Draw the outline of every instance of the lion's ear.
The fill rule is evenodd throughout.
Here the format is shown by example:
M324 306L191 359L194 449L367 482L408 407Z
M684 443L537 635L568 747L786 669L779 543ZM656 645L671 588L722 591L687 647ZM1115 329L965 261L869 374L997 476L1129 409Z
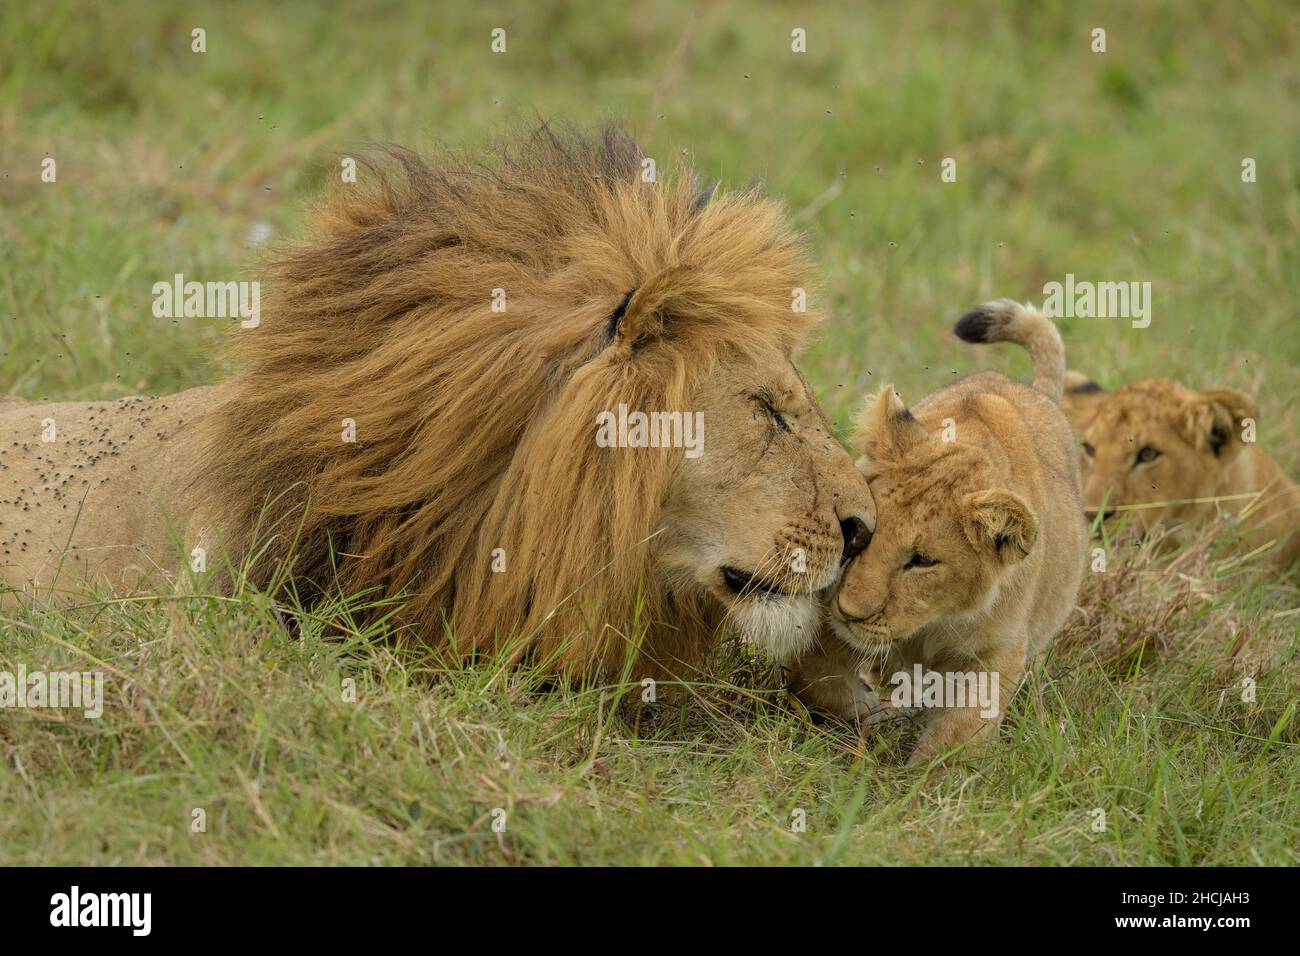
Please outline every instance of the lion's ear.
M1074 430L1081 434L1095 415L1101 402L1107 394L1106 390L1095 381L1083 374L1070 369L1066 374L1065 385L1061 400L1061 407Z
M853 442L870 461L897 461L917 443L928 439L926 431L906 407L892 385L888 383L864 407L857 417Z
M1026 502L1019 496L1009 491L994 489L968 493L961 501L964 528L969 539L977 549L988 549L1000 563L1007 565L1017 562L1028 556L1037 538L1038 526L1036 518Z
M1257 417L1256 403L1249 396L1233 389L1212 389L1200 393L1186 405L1183 417L1184 436L1197 450L1211 452L1215 457L1226 458L1232 457L1244 447L1243 436L1246 419L1253 423Z
M663 336L670 302L685 292L686 281L693 270L688 266L674 266L662 271L628 293L610 316L610 338L614 343L630 350L650 339Z

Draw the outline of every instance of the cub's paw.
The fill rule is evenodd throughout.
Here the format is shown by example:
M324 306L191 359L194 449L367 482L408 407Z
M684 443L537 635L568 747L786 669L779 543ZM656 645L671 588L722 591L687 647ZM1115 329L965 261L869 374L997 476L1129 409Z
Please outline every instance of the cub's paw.
M810 710L860 725L873 725L889 717L893 710L887 703L883 703L864 681L855 675L843 676L826 676L813 680L801 681L797 674L791 684L792 693Z

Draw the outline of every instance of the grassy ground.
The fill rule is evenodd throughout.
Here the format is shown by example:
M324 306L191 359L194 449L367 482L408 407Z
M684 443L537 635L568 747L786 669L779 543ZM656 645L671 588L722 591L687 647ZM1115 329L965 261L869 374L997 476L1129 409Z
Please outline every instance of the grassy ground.
M1043 283L1065 277L1153 282L1153 323L1140 331L1122 320L1062 320L1072 364L1109 384L1154 373L1245 389L1261 399L1260 441L1298 475L1296 290L1300 272L1300 14L1283 3L1013 4L823 4L792 14L776 3L530 4L380 4L346 17L319 4L218 3L179 14L170 4L10 1L0 13L0 392L69 399L168 391L212 380L216 326L152 318L150 286L160 278L228 279L256 273L255 235L292 233L305 200L343 156L367 141L483 143L501 122L522 117L624 118L652 155L686 150L702 173L738 185L760 175L813 236L831 316L804 365L839 428L864 393L891 379L910 396L985 364L1025 375L1020 357L962 346L947 331L965 307L997 294L1040 299ZM953 770L926 787L899 763L905 731L867 742L811 722L777 690L780 676L738 647L726 648L686 706L624 719L616 691L544 692L529 675L481 667L448 675L350 625L346 607L326 612L290 641L265 597L117 600L90 594L74 608L0 611L0 670L104 669L111 699L101 721L55 711L0 711L0 862L406 863L1293 863L1300 859L1296 656L1299 592L1256 568L1227 562L1213 533L1164 556L1116 544L1108 573L1088 576L1080 611L1014 704L994 756ZM958 182L940 183L942 158L957 159ZM491 54L489 32L507 29L507 53ZM1107 29L1107 53L1089 51L1092 28ZM792 28L807 30L808 53L790 52ZM206 29L208 53L190 52L192 28ZM39 180L46 155L57 161L57 183ZM1258 182L1241 182L1242 158L1256 160ZM1241 700L1244 674L1259 680L1254 702ZM206 833L191 833L192 809L206 810ZM355 704L339 693L344 678L357 682Z

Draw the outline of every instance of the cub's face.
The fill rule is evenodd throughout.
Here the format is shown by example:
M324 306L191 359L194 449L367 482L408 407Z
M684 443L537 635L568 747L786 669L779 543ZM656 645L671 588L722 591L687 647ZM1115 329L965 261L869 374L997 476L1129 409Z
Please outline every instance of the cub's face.
M868 547L847 566L829 615L838 634L850 643L864 650L902 640L928 622L981 604L993 581L993 568L979 554L963 530L959 517L937 500L912 497L910 486L918 476L877 478L870 483L878 508L878 529Z
M878 528L867 548L848 565L829 613L834 628L843 639L863 651L880 650L940 618L982 611L992 603L1003 571L1028 555L1037 536L1037 522L1024 500L999 485L985 454L980 449L944 442L924 431L887 386L866 414L860 441L867 454L860 464L869 482L877 506Z
M785 355L773 349L769 354L722 366L696 388L695 403L706 426L698 457L684 457L673 476L661 513L657 560L668 577L688 589L705 592L721 603L742 632L773 657L782 660L803 649L814 637L821 610L820 593L836 583L844 560L862 550L877 522L869 487L835 437L804 380Z
M1242 393L1224 389L1199 392L1167 379L1151 379L1129 384L1110 394L1095 387L1085 395L1067 392L1062 404L1080 436L1080 462L1085 506L1090 516L1101 512L1108 521L1126 513L1145 531L1159 524L1194 521L1214 515L1214 504L1195 504L1188 501L1220 494L1225 472L1244 448L1242 439L1246 419L1255 420L1255 403Z
M843 639L867 652L908 637L923 626L941 618L981 612L993 602L1003 570L1027 556L1035 534L1035 522L1021 499L1007 491L981 487L979 481L945 481L941 472L962 465L965 449L940 456L930 467L887 469L869 481L877 505L878 527L868 547L847 566L830 613L833 626Z

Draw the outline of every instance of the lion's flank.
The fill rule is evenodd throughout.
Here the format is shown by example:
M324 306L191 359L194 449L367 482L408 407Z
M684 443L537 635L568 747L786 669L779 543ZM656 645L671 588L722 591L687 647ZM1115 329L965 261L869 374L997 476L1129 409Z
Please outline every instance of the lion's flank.
M237 369L206 420L198 486L211 511L210 522L236 561L249 560L254 583L265 585L292 550L294 584L307 595L339 593L405 598L398 620L423 639L463 655L504 646L571 673L607 671L644 629L657 629L669 656L687 658L716 625L712 612L669 597L672 584L649 577L656 514L681 450L641 449L611 453L594 443L596 415L614 407L688 409L693 383L724 356L758 347L796 348L812 316L791 311L791 289L808 284L807 264L777 205L750 192L701 196L685 169L645 181L642 150L616 128L589 136L543 128L502 147L488 165L447 155L428 161L404 149L387 149L364 165L355 184L335 183L312 211L305 236L270 267L261 326L233 334ZM342 440L346 419L355 422L355 442Z

